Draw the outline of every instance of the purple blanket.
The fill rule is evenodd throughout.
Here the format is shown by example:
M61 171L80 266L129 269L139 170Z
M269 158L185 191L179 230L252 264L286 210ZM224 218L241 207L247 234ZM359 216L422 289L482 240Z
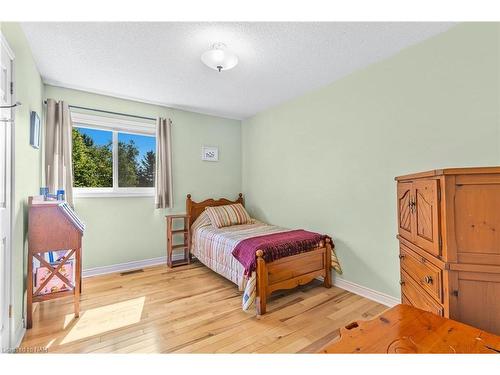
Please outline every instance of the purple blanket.
M308 251L317 246L321 240L325 240L328 236L303 230L292 230L285 232L254 237L243 240L237 244L235 248L232 252L233 256L245 267L245 276L250 276L252 272L256 270L256 250L263 250L263 257L266 262L271 262L278 259Z

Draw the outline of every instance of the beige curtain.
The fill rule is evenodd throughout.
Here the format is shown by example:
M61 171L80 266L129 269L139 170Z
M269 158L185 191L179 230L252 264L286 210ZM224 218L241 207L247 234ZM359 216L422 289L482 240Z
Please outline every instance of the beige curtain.
M156 124L156 160L155 183L155 204L156 208L172 208L172 174L171 151L171 120L164 118L158 118Z
M73 177L72 154L72 124L70 111L67 103L62 101L58 102L52 99L48 99L45 126L45 180L50 192L55 194L58 189L64 189L66 200L73 207Z

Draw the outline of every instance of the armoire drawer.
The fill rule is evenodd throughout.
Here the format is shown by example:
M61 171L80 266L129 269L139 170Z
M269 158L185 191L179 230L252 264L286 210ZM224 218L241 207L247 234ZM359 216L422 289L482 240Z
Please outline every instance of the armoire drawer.
M436 314L436 315L443 316L444 311L443 307L426 294L423 290L406 272L402 270L401 273L401 288L403 296L404 296L403 301L408 302L413 306Z
M411 250L402 244L400 244L400 258L401 268L405 270L413 279L419 283L421 287L425 290L434 298L439 302L443 302L443 289L442 270L421 256Z

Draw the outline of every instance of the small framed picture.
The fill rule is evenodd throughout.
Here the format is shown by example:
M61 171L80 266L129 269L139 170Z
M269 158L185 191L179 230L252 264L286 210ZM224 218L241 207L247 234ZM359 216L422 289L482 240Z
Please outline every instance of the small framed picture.
M202 160L209 161L218 161L218 147L210 146L202 146Z
M30 145L35 148L38 149L40 148L40 135L41 131L40 126L40 119L38 115L35 111L32 111L30 115Z

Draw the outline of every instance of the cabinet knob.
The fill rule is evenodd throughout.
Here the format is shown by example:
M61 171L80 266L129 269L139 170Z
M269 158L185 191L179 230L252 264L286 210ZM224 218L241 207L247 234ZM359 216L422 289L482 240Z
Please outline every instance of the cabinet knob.
M405 282L401 280L399 283L401 286L405 285Z
M430 275L424 277L424 279L425 283L430 284L434 283L433 282L433 280L432 276L428 276Z
M399 254L399 259L401 260L405 258L405 255L403 254Z

